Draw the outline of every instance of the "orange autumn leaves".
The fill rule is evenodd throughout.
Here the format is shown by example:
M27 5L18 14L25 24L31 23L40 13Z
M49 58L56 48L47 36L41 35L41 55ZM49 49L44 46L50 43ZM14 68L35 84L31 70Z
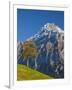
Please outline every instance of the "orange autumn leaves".
M34 42L30 40L31 41L26 41L23 45L23 55L25 59L28 59L30 57L34 59L35 57L36 59L37 53L37 48Z

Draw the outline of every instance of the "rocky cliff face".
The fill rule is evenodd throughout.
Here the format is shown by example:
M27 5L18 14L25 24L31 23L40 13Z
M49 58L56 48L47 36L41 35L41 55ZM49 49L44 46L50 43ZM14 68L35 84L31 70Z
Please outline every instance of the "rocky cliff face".
M37 63L38 65L37 70L46 74L50 74L50 75L55 77L58 78L63 78L64 76L64 30L63 30L59 27L56 25L52 23L48 23L46 24L45 24L39 32L38 32L33 36L27 39L26 41L32 40L36 44L38 52L39 53L37 59ZM18 63L25 64L26 64L26 60L23 60L22 53L23 47L22 49L23 42L18 42L17 51L17 55ZM32 68L34 67L34 63L31 59L30 61L30 67Z

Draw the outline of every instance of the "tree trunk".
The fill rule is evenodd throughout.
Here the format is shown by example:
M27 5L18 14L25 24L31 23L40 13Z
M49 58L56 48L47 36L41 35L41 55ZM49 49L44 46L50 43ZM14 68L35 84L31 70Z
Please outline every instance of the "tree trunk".
M37 68L37 58L35 58L35 71Z
M27 65L29 68L29 58L27 61Z
M48 60L48 53L49 53L47 49L46 58L46 63Z

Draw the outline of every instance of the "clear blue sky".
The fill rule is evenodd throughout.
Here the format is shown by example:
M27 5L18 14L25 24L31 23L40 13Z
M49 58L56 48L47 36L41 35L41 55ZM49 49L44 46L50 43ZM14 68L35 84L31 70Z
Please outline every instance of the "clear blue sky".
M22 9L17 9L17 40L20 41L24 41L28 38L32 36L38 32L41 28L42 27L47 23L54 23L60 27L60 28L64 29L64 11L57 11L43 10L36 10Z

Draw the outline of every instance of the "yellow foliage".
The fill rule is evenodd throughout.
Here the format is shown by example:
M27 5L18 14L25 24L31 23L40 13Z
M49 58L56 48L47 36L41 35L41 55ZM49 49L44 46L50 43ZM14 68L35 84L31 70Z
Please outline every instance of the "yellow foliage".
M37 55L37 48L34 42L30 40L31 41L26 41L23 46L23 51L24 49L23 54L25 59L28 59L30 57L35 58Z

